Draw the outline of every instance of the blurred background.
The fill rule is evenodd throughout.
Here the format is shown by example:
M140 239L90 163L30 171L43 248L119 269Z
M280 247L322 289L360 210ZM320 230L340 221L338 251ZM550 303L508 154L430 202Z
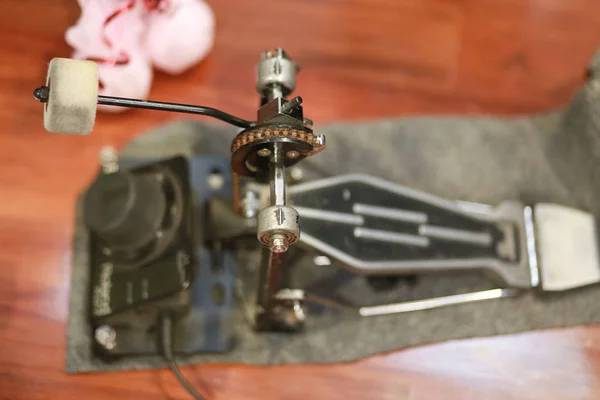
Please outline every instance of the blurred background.
M305 111L317 126L333 121L362 120L426 114L494 115L513 116L542 112L566 106L584 82L587 63L600 45L600 2L593 0L208 0L216 19L214 50L199 64L178 76L155 71L149 99L208 105L251 120L257 107L254 70L260 51L282 46L301 66L296 93L304 98ZM81 12L76 0L0 0L0 398L105 398L114 394L121 398L188 398L166 370L74 377L63 374L65 331L70 273L70 245L75 197L97 170L97 151L104 145L120 147L135 135L167 121L186 117L176 114L132 110L119 115L99 114L93 134L85 138L50 134L43 129L41 105L31 97L33 89L44 82L48 63L52 57L69 57L73 52L64 39L65 31L77 21ZM338 398L421 399L444 395L445 399L486 398L597 398L600 389L592 377L599 375L600 328L576 328L568 330L440 345L379 357L348 366L264 368L224 367L190 367L185 370L197 387L211 398ZM531 377L534 389L518 377L531 372L548 371Z

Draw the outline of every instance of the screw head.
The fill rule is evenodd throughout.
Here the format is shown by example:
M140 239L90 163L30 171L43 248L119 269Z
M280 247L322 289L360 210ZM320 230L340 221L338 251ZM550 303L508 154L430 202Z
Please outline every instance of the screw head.
M116 344L116 333L113 327L106 325L102 325L95 330L94 336L97 343L104 348L108 350L112 350Z
M313 263L318 266L328 266L332 264L331 259L330 259L326 256L321 256L323 255L319 256L315 256L313 259Z
M269 157L267 156L271 155L271 150L267 148L263 148L258 151L257 154L262 157Z
M291 159L295 159L299 157L300 155L301 154L297 151L293 150L286 153L287 157Z
M291 301L279 305L274 308L274 316L278 321L286 330L295 331L300 330L303 326L306 320L306 312L300 301Z
M222 189L225 183L225 178L223 174L219 171L213 171L215 172L211 172L207 178L207 181L208 185L212 190L217 191Z
M289 245L288 241L284 236L280 235L275 235L270 239L269 243L269 246L270 250L274 253L283 253L287 251L289 247Z
M298 167L294 167L290 169L290 177L296 181L301 181L304 175L303 170Z
M119 170L118 157L116 150L110 146L105 146L100 149L99 154L99 158L100 164L102 168L103 173L108 174L116 172Z
M43 103L47 102L49 98L49 89L46 85L35 89L33 94L36 99Z
M261 60L266 60L270 59L274 57L274 55L272 51L265 51L261 53Z

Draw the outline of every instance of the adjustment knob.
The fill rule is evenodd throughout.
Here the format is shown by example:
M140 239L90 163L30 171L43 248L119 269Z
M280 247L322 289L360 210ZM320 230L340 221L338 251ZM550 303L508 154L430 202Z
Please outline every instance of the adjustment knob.
M161 181L156 174L135 175L128 172L117 172L99 175L86 194L84 202L84 218L86 226L105 241L110 248L134 250L147 244L156 238L164 217L166 208L166 200Z

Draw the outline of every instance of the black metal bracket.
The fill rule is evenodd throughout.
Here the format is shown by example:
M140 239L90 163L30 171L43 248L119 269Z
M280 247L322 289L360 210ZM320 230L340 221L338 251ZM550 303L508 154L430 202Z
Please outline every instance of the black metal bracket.
M206 203L212 197L231 197L231 175L229 161L223 157L205 156L188 159L187 164L192 202L189 215L184 216L194 234L189 252L175 250L170 252L171 256L158 265L138 265L136 270L149 276L159 288L168 286L168 282L181 276L182 268L187 270L183 284L172 286L170 292L158 293L148 301L120 309L105 316L94 311L94 291L102 275L106 285L115 287L113 271L108 274L106 268L106 256L98 247L99 239L91 235L91 248L95 255L92 259L92 284L90 310L94 340L94 351L107 358L130 355L160 354L157 322L159 313L166 308L175 314L174 324L173 347L175 353L186 354L205 352L223 352L232 349L234 338L233 315L235 311L234 287L236 271L235 258L232 250L216 245L209 248L201 228L205 225ZM163 162L156 160L125 160L120 163L121 168L133 171ZM161 283L157 284L157 279L162 279Z

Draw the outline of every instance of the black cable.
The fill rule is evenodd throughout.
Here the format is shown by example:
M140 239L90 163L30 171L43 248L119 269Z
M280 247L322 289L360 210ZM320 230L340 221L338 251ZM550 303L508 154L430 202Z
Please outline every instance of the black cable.
M243 128L248 128L254 126L255 122L245 120L214 108L202 106L189 105L176 103L162 102L134 99L98 95L98 104L104 105L155 110L177 112L209 116L223 121L235 126Z
M170 368L181 384L195 400L205 400L205 398L198 393L188 380L184 377L176 363L173 353L172 332L172 320L171 315L165 312L160 314L161 336L161 341L162 353Z

